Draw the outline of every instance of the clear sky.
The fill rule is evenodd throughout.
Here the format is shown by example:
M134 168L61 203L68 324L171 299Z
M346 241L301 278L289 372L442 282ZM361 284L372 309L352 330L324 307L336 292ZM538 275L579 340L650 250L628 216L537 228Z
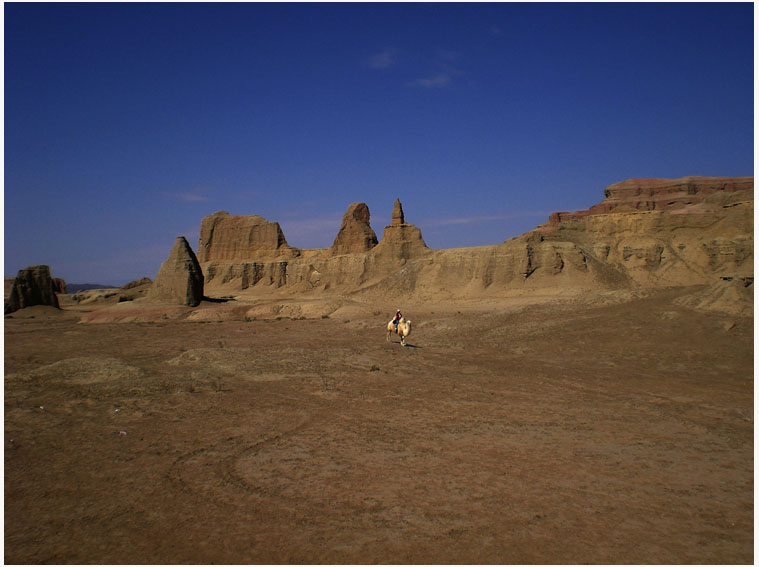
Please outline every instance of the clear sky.
M153 278L180 234L196 249L201 218L215 211L260 215L281 225L289 244L304 248L330 247L347 206L358 201L367 202L379 238L399 196L408 222L418 226L430 248L445 248L499 243L544 223L551 211L584 209L602 200L605 186L633 177L753 176L753 4L507 4L291 4L69 4L5 3L4 224L5 275L32 264L50 264L53 274L72 283L122 284L145 276Z

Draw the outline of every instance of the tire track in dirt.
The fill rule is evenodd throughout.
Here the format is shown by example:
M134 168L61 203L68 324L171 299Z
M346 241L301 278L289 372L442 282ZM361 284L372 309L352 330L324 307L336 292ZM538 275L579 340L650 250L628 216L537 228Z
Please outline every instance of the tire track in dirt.
M227 485L246 493L255 495L262 493L234 471L234 465L239 459L257 452L269 445L297 435L311 425L311 420L307 420L294 428L279 434L268 437L252 444L245 444L241 447L242 441L240 436L226 438L227 443L222 443L206 447L201 447L177 457L172 463L166 473L166 477L174 488L188 494L196 492L192 487L195 483L205 485L209 480L205 474L194 483L185 479L188 475L185 469L198 459L195 469L206 467L211 457L218 459L217 463L213 468L214 473L222 482L222 486ZM206 458L197 459L202 456Z

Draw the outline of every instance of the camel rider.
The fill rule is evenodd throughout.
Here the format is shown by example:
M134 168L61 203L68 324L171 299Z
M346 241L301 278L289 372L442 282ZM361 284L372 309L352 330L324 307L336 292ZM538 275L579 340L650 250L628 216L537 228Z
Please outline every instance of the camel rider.
M394 317L393 322L395 329L396 334L397 332L399 322L403 316L402 315L400 309L398 309Z

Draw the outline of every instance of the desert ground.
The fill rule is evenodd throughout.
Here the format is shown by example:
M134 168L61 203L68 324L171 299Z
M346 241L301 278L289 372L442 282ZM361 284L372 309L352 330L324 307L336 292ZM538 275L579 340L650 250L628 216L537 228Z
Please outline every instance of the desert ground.
M27 308L5 319L5 563L253 563L463 563L467 564L554 563L753 563L753 318L694 310L674 302L686 289L566 297L372 305L312 318L167 320L125 323L79 323L80 312L42 307ZM385 325L398 306L413 323L408 348L385 340ZM231 303L202 305L208 310L233 308Z

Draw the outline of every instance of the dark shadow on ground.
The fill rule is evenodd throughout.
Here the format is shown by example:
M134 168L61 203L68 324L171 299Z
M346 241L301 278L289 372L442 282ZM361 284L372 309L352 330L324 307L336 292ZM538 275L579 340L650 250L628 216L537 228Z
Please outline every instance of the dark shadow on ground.
M204 296L203 301L214 303L225 303L231 301L236 301L235 298L231 297L223 297L215 298Z

